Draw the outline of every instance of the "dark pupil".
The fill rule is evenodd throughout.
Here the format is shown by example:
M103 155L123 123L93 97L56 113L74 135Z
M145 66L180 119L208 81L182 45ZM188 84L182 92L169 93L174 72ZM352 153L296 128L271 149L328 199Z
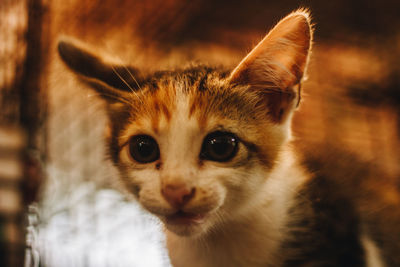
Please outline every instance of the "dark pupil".
M133 158L137 161L141 163L145 163L152 162L158 159L159 157L159 151L158 146L156 142L152 137L148 136L137 136L133 137L130 143L130 153Z
M154 151L154 147L152 143L151 143L146 140L142 140L137 144L138 148L137 148L139 153L140 153L142 157L147 158L152 155Z
M206 138L203 147L202 156L206 159L216 161L226 161L232 158L236 154L237 150L237 141L236 137L229 133L218 132L211 134Z

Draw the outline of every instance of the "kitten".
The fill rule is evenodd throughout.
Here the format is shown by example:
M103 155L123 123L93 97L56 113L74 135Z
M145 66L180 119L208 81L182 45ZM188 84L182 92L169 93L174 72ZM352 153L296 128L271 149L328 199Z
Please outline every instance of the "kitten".
M338 152L326 153L335 157L327 158L320 153L328 148L311 149L303 145L305 153L295 152L290 131L292 116L300 101L300 85L305 73L311 48L313 30L308 12L299 9L281 20L267 35L232 71L201 65L191 65L183 69L157 72L150 75L142 75L136 68L110 64L71 42L61 41L58 46L61 57L68 67L78 74L81 79L99 93L106 102L111 131L108 142L110 156L120 173L120 178L126 187L148 211L154 214L164 223L169 253L173 265L177 267L216 266L400 266L399 247L400 229L399 210L393 210L392 216L384 217L377 212L399 207L383 201L375 201L371 209L369 197L380 197L379 192L367 186L366 180L381 175L364 168L349 155L338 157ZM356 189L367 193L354 193ZM343 168L350 171L337 172Z

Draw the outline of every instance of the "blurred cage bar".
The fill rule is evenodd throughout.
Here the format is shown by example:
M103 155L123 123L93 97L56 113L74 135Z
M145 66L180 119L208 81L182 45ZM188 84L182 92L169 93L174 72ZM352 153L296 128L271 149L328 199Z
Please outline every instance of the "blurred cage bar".
M23 178L23 173L22 152L24 148L24 140L22 128L18 122L20 111L20 103L18 95L19 85L18 81L21 79L23 66L25 61L26 43L24 39L27 24L26 5L25 1L2 1L0 4L0 34L1 38L0 45L0 95L1 107L0 130L0 266L22 266L24 257L24 214L23 197L21 189Z
M0 266L22 266L23 263L25 247L24 208L22 200L21 187L23 180L23 168L21 160L21 153L24 147L24 138L19 128L8 125L2 124L0 128Z
M38 130L43 127L44 115L43 110L44 106L41 102L43 92L40 84L41 74L39 70L42 63L41 52L41 32L42 6L39 0L6 0L0 2L0 137L0 266L24 266L24 258L26 247L27 204L34 200L40 177L40 160L44 154L43 131Z

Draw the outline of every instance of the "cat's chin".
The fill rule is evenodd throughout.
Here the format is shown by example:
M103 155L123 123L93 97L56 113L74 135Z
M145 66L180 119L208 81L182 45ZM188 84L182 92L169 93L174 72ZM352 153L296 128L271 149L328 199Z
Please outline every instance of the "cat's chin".
M168 216L163 217L162 220L167 230L176 234L180 236L192 236L200 234L205 231L207 223L207 216L202 214L194 214L182 212L178 212Z

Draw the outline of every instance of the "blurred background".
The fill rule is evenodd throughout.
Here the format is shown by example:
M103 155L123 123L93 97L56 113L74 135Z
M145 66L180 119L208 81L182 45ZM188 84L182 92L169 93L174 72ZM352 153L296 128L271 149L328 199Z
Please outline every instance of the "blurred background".
M283 16L300 7L308 7L312 14L315 30L313 51L308 73L309 79L304 83L302 103L294 119L294 136L304 145L332 144L348 151L384 170L388 174L385 182L399 189L400 157L399 135L400 125L400 2L395 0L276 1L258 0L237 1L179 0L1 0L0 5L0 266L169 266L160 227L156 220L142 211L123 191L115 177L115 171L106 160L103 136L106 120L102 102L62 65L56 53L57 40L68 37L79 40L109 60L131 64L144 70L163 69L190 61L199 61L233 67ZM392 194L392 201L400 200Z

